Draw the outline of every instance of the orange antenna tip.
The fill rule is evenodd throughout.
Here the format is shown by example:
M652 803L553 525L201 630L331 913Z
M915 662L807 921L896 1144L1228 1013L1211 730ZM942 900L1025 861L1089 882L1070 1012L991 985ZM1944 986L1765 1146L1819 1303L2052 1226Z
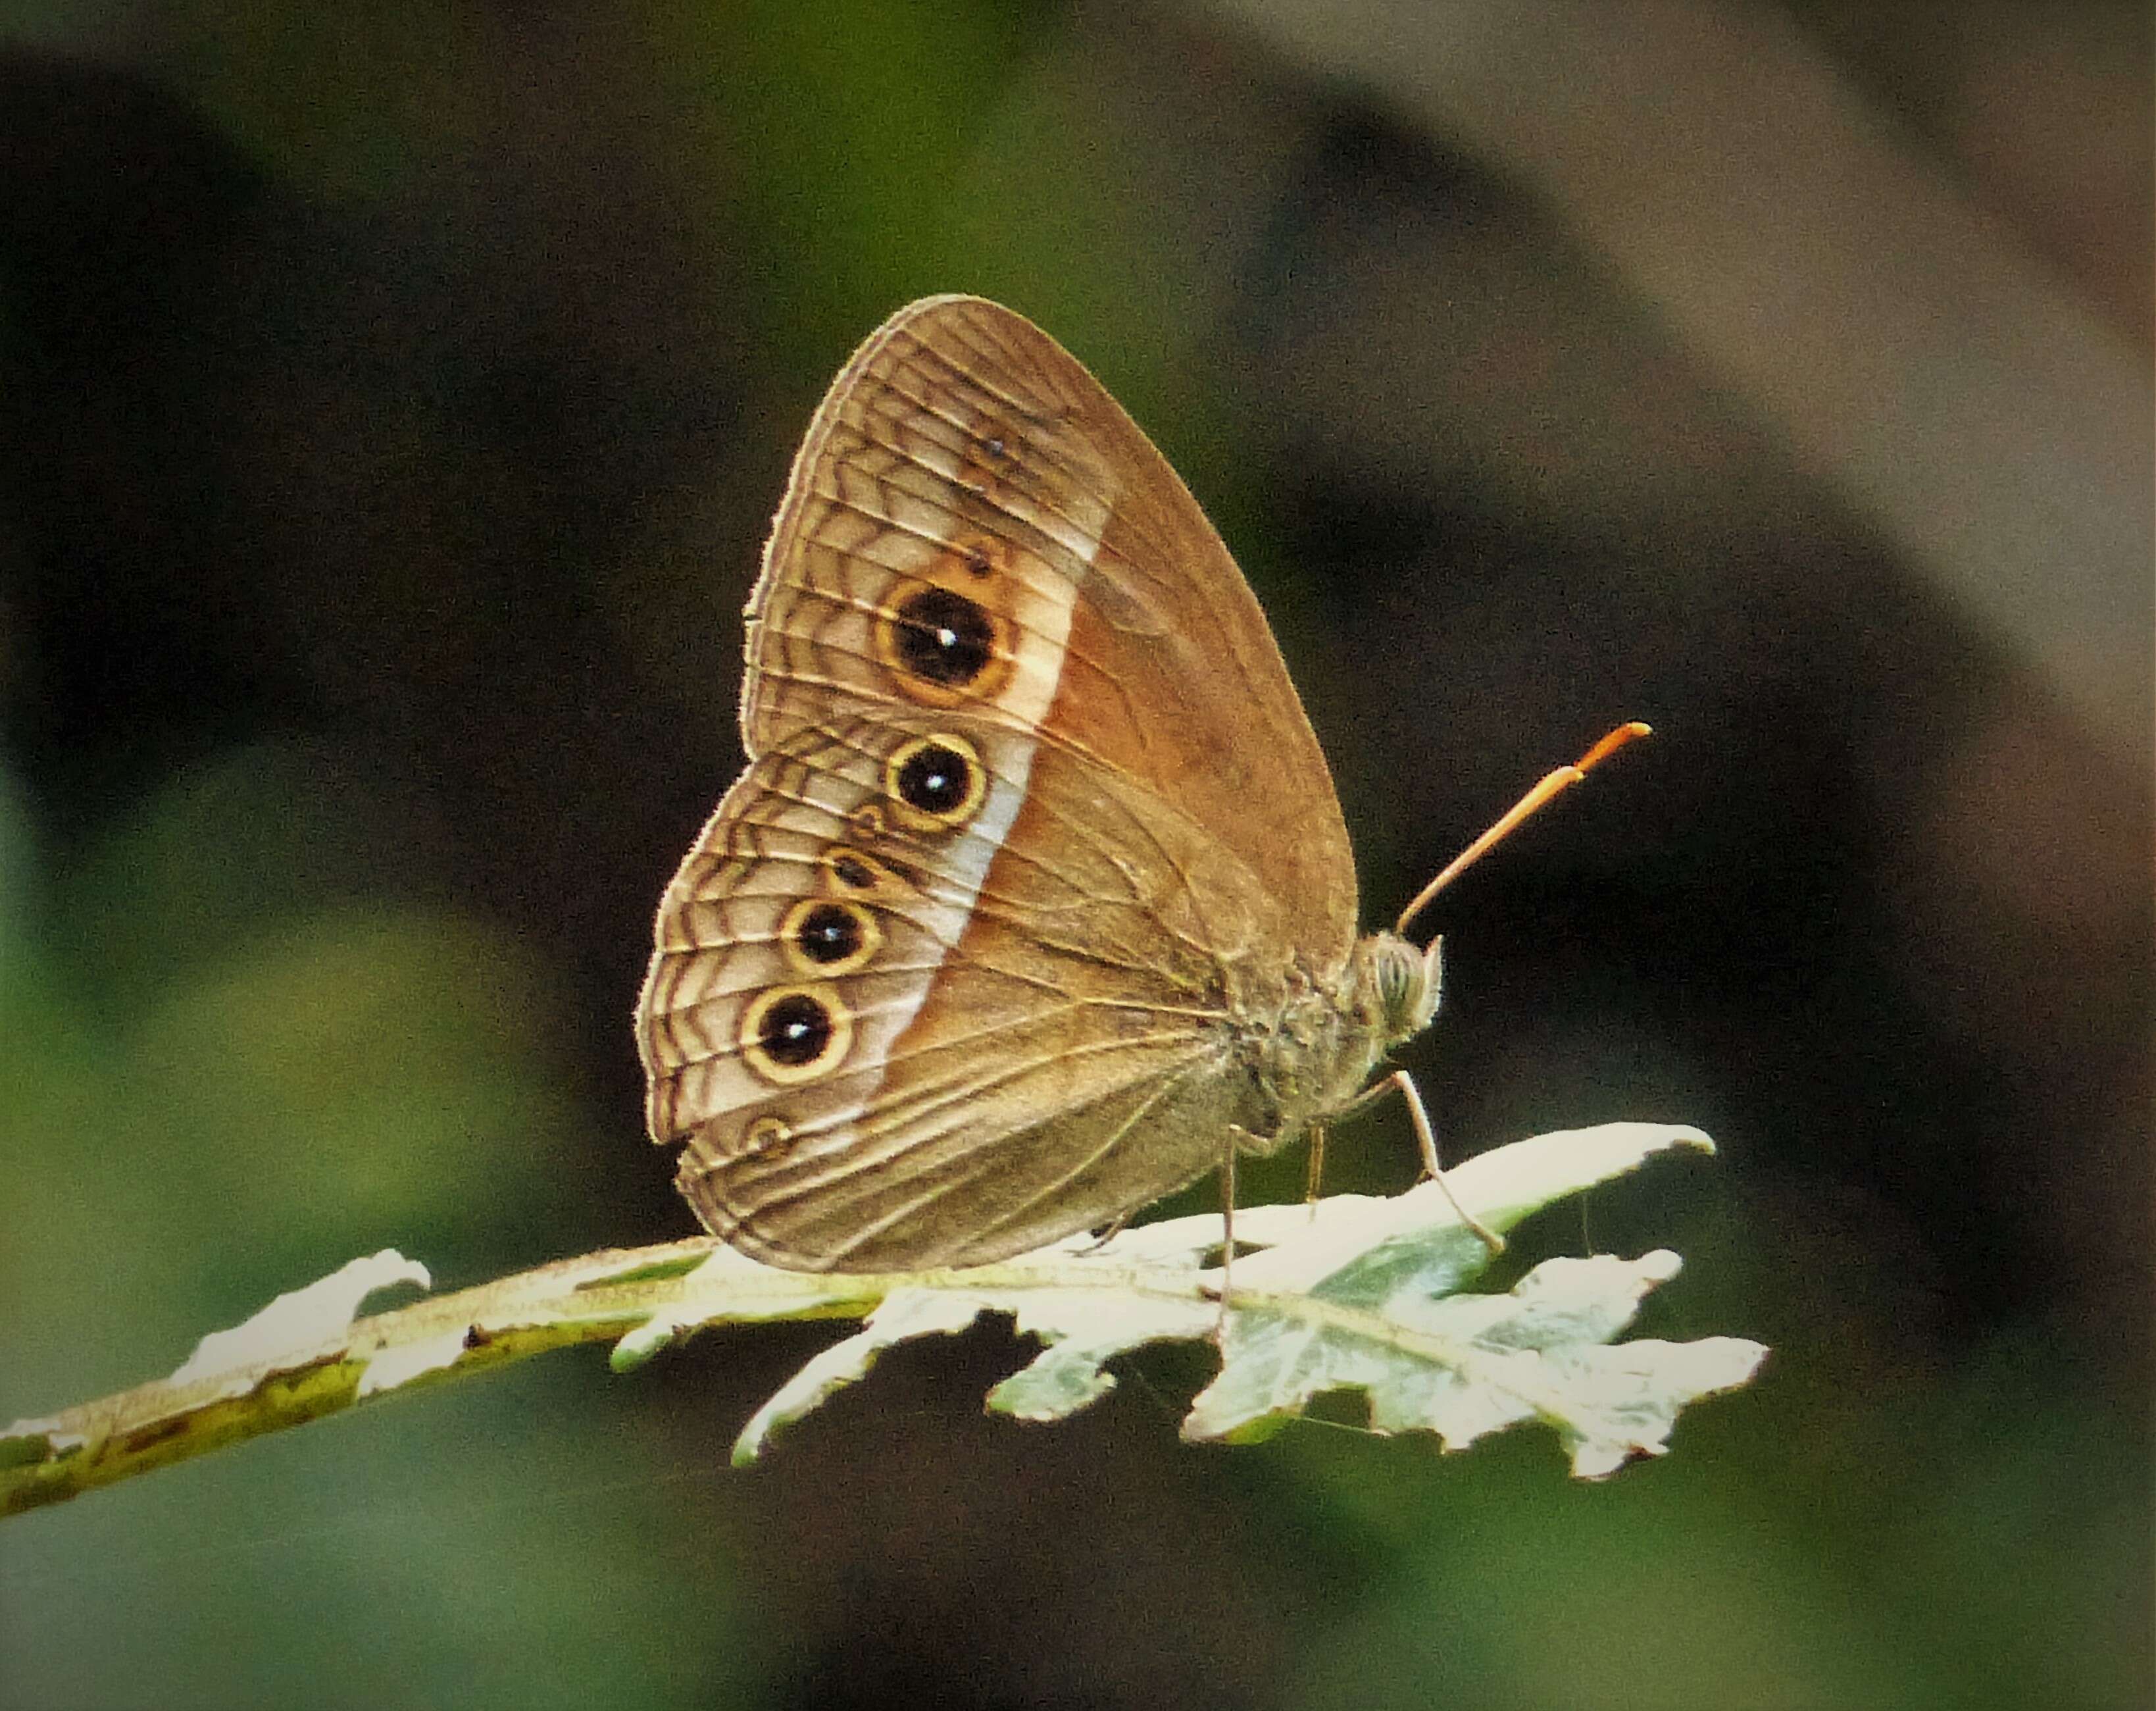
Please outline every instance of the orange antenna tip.
M1604 735L1574 764L1583 773L1634 741L1652 735L1652 728L1647 722L1635 720L1622 724Z
M1573 765L1556 768L1536 784L1517 802L1448 864L1414 898L1399 917L1394 932L1404 935L1410 922L1448 885L1493 846L1562 792L1581 781L1591 768L1635 740L1651 735L1651 727L1644 722L1631 721L1615 727L1601 737Z

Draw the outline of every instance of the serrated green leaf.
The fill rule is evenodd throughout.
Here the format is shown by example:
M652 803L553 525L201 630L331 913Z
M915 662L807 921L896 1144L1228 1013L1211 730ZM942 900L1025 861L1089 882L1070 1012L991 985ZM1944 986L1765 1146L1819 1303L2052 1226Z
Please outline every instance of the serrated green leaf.
M472 1373L572 1343L611 1341L621 1370L705 1326L783 1319L863 1318L861 1329L817 1356L757 1412L735 1446L737 1462L754 1459L774 1432L867 1374L884 1351L912 1338L960 1333L986 1314L1006 1314L1044 1348L988 1396L991 1409L1033 1421L1062 1419L1113 1389L1108 1362L1154 1341L1207 1341L1222 1351L1222 1368L1185 1419L1185 1437L1242 1441L1267 1434L1330 1390L1362 1390L1376 1431L1430 1431L1449 1448L1530 1418L1553 1426L1582 1477L1604 1476L1636 1455L1661 1453L1677 1413L1691 1400L1746 1382L1766 1351L1739 1339L1614 1344L1648 1289L1677 1275L1674 1253L1545 1261L1505 1295L1462 1292L1491 1257L1459 1209L1502 1231L1544 1205L1675 1148L1712 1148L1697 1130L1622 1123L1517 1143L1389 1200L1344 1195L1311 1205L1245 1208L1235 1215L1233 1278L1217 1265L1224 1222L1207 1215L1139 1226L1100 1242L1081 1236L990 1267L906 1274L809 1274L766 1267L704 1236L637 1251L593 1252L360 1320L351 1318L364 1295L393 1282L424 1282L425 1272L388 1250L282 1298L233 1331L212 1334L177 1374L0 1431L0 1513L17 1513L411 1387Z
M988 1396L990 1409L1036 1421L1065 1418L1113 1389L1108 1361L1150 1342L1219 1338L1224 1362L1183 1424L1186 1438L1241 1441L1267 1433L1325 1392L1351 1388L1366 1391L1374 1431L1429 1430L1452 1449L1502 1427L1539 1417L1559 1431L1580 1477L1602 1477L1635 1456L1661 1453L1677 1413L1691 1400L1745 1382L1766 1352L1760 1345L1728 1338L1605 1346L1630 1322L1645 1291L1677 1273L1674 1253L1546 1261L1503 1296L1456 1292L1488 1265L1489 1249L1462 1221L1455 1199L1500 1231L1562 1196L1631 1169L1661 1150L1712 1146L1697 1130L1640 1123L1549 1135L1498 1150L1395 1198L1341 1196L1312 1205L1244 1209L1235 1220L1239 1249L1226 1308L1219 1303L1222 1272L1203 1263L1221 1241L1221 1220L1204 1215L1138 1227L1099 1244L1081 1237L998 1265L910 1278L890 1290L859 1332L815 1358L757 1412L735 1446L737 1463L755 1459L773 1433L865 1374L885 1350L913 1337L960 1333L988 1313L1006 1313L1047 1346Z
M1691 1400L1748 1381L1766 1352L1761 1344L1717 1338L1689 1344L1650 1341L1604 1347L1631 1318L1647 1290L1677 1274L1678 1256L1663 1249L1629 1261L1611 1256L1545 1261L1505 1296L1394 1297L1382 1312L1358 1308L1313 1311L1291 1297L1237 1297L1229 1318L1222 1372L1195 1400L1183 1428L1186 1439L1236 1438L1265 1419L1298 1413L1316 1395L1348 1387L1367 1392L1373 1431L1429 1430L1450 1451L1503 1427L1539 1417L1559 1430L1579 1477L1603 1477L1636 1456L1661 1454L1677 1414Z

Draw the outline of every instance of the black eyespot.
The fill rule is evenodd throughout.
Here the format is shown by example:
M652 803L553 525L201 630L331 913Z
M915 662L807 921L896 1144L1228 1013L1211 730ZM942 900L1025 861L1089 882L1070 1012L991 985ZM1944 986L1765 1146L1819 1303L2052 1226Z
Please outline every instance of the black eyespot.
M850 974L870 963L882 946L882 934L874 915L860 904L845 898L804 898L788 909L780 923L779 936L786 957L803 975L829 978ZM860 857L850 857L865 869L868 864Z
M928 586L909 595L897 608L892 641L903 668L916 677L942 686L963 686L978 678L992 659L994 627L987 612L977 603L949 589Z
M824 977L845 974L868 963L882 948L882 933L876 913L855 898L895 902L910 888L902 869L841 843L826 847L822 857L827 879L819 893L794 904L782 919L780 932L787 954L804 976ZM837 953L841 939L831 923L809 921L817 912L829 910L847 916L852 931L853 949L845 955ZM829 961L811 960L817 953L808 948L810 938L819 938L829 953ZM885 789L892 788L887 765Z
M941 742L929 742L915 749L897 768L896 792L906 804L924 814L942 819L963 808L974 791L973 762L956 749Z
M804 993L789 993L767 1005L759 1019L757 1041L771 1061L787 1067L798 1067L814 1061L824 1052L833 1035L832 1015L819 1000Z
M965 737L947 732L938 732L910 739L887 755L883 768L883 799L907 831L916 834L937 832L964 825L980 812L987 800L989 778L978 751Z
M763 1082L782 1086L804 1084L828 1075L846 1060L853 1039L852 1016L844 999L829 984L771 987L752 999L742 1013L738 1037L744 1064ZM788 954L800 955L789 938Z
M855 911L857 907L822 903L808 911L794 927L794 942L810 963L829 964L844 961L860 951L865 939L863 927Z

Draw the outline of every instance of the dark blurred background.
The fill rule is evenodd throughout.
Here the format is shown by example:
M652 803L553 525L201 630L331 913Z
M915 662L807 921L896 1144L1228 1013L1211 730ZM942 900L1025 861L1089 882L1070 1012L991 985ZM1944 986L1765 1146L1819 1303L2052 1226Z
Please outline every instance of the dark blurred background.
M217 1456L0 1529L0 1703L32 1708L280 1705L2133 1707L2150 1703L2151 65L2143 4L1195 4L1170 8L663 0L370 8L17 0L0 17L0 1152L6 1174L0 1417L35 1414L169 1370L202 1333L383 1245L426 1261L441 1287L693 1227L642 1130L630 1019L658 891L733 770L741 609L794 443L851 344L914 295L978 290L1040 320L1103 378L1188 477L1259 589L1334 766L1375 925L1535 775L1627 716L1659 731L1446 897L1447 1009L1412 1052L1453 1154L1619 1116L1699 1123L1722 1147L1545 1216L1525 1249L1682 1251L1645 1330L1771 1342L1759 1385L1687 1416L1667 1461L1576 1487L1549 1433L1522 1431L1461 1457L1317 1424L1236 1452L1181 1448L1173 1424L1204 1363L1137 1359L1106 1404L1055 1430L983 1419L981 1391L1022 1354L1003 1328L898 1354L744 1474L723 1466L733 1431L828 1328L715 1333L628 1380L584 1350ZM1414 1150L1395 1108L1335 1138L1328 1187L1404 1186ZM1254 1186L1298 1193L1299 1157Z

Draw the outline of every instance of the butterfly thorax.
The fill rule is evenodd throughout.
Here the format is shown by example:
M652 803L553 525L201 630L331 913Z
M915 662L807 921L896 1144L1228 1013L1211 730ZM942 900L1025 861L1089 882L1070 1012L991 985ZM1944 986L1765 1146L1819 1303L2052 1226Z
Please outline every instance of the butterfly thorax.
M1361 939L1334 979L1291 979L1281 1012L1255 1034L1256 1078L1278 1113L1278 1127L1262 1138L1268 1149L1295 1137L1312 1123L1347 1106L1360 1094L1388 1050L1426 1029L1437 1010L1440 984L1436 944L1426 952L1389 933Z

